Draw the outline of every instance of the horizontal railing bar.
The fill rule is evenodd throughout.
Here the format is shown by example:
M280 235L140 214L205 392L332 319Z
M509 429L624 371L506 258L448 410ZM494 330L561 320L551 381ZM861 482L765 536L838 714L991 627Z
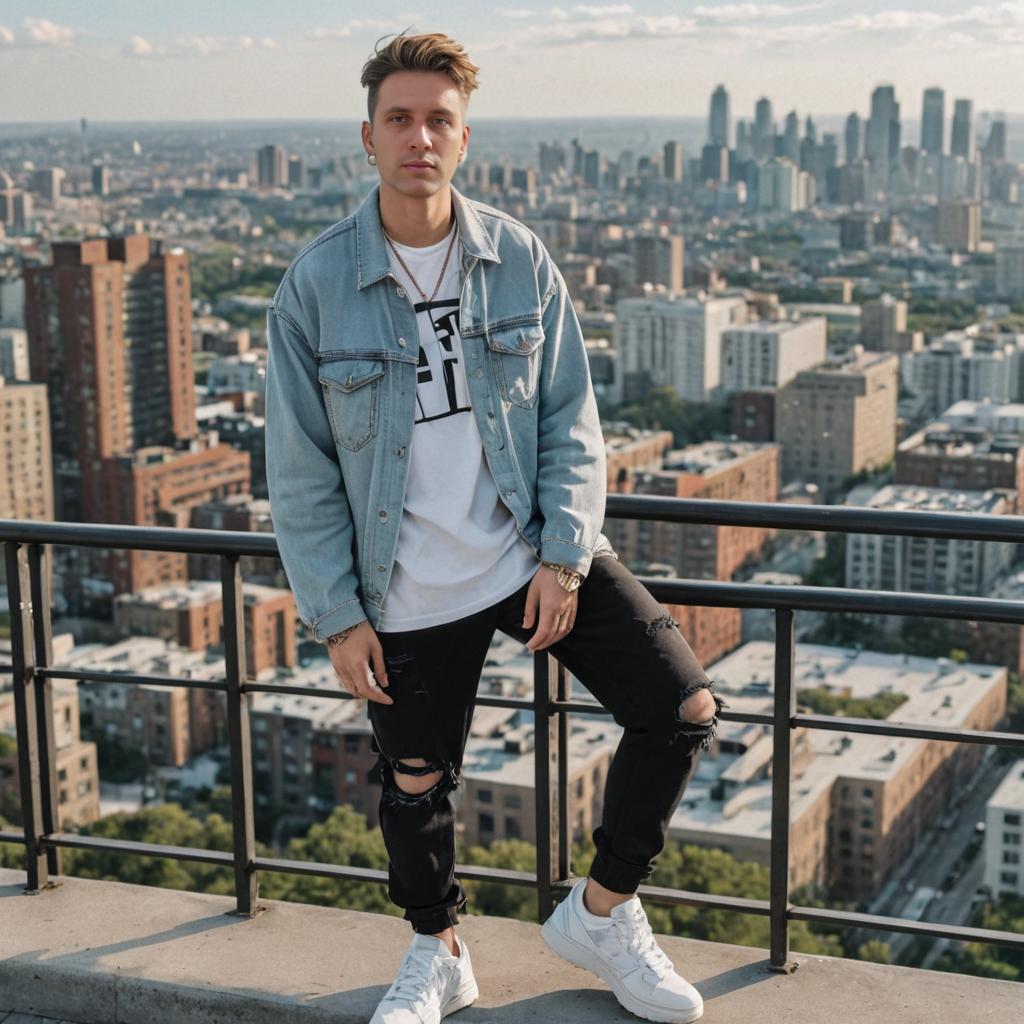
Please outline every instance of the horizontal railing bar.
M230 869L234 866L232 852L151 843L114 838L60 832L42 835L39 840L40 845L91 850L112 853L124 853L220 865Z
M925 739L1016 747L1024 747L1024 733L1012 733L961 728L946 728L921 724L906 723L806 713L798 713L793 720L794 726L848 732L867 733Z
M347 691L340 689L327 689L309 686L295 686L265 682L247 682L241 688L243 693L263 692L284 695L298 695L347 700L362 699L355 697ZM489 694L481 694L476 699L476 705L532 710L533 706L532 698L506 697Z
M714 526L724 525L846 533L863 533L1018 543L1024 541L1024 517L974 513L882 509L840 505L795 505L767 502L722 501L649 495L608 494L605 514L611 518L651 520ZM189 528L0 519L0 541L239 555L277 556L275 534Z
M700 606L846 612L1001 622L1024 624L1024 601L949 595L937 595L908 592L861 590L832 587L795 586L673 579L637 575L637 579L662 603Z
M385 884L389 881L387 870L352 867L327 863L275 858L256 857L253 864L256 869L337 879L370 881ZM527 887L537 887L537 877L535 873L470 865L456 865L456 873L462 879L477 881L494 881Z
M0 831L0 842L17 843L23 845L26 843L24 832L18 832Z
M33 673L35 678L66 679L94 682L161 685L200 689L226 690L227 686L226 680L213 679L209 680L184 677L156 675L122 672L115 670L81 669L64 669L49 667L37 667Z
M845 533L861 533L1018 543L1024 541L1024 516L983 513L941 512L870 508L842 505L795 505L767 502L725 501L646 495L608 494L605 513L612 518L651 520L718 526L722 525Z
M276 538L273 533L265 533L176 527L140 526L116 524L72 523L0 519L0 541L138 550L221 555L225 554L278 557Z
M961 727L954 728L871 719L803 713L798 712L791 720L792 727L816 728L847 732L876 734L888 736L900 736L938 741L963 742L1015 747L1024 747L1024 733L1012 733L969 729ZM611 715L610 711L584 701L552 701L550 706L553 713L583 713L599 715ZM738 721L773 726L772 714L723 710L719 716L723 721Z
M791 920L801 920L821 924L834 924L874 930L902 932L936 938L946 938L967 942L978 941L1024 950L1024 933L1018 933L964 926L941 922L929 922L875 915L860 912L798 906L790 906L787 917Z

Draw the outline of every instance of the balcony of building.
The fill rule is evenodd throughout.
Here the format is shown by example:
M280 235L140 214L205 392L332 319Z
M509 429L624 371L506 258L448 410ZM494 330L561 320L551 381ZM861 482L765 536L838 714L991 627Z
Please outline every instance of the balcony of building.
M358 867L256 856L248 694L266 692L324 695L321 690L246 679L239 557L277 555L274 536L198 530L0 521L6 559L12 646L11 664L0 668L13 676L23 830L0 832L0 841L24 844L24 870L0 872L0 1010L88 1024L141 1021L365 1021L392 979L409 937L408 925L398 918L259 899L260 873L281 872L384 883L386 874ZM798 712L793 681L795 615L802 610L859 612L1024 624L1024 602L971 597L640 577L657 599L666 603L770 609L775 617L774 694L770 715L724 710L723 719L757 722L773 729L770 892L767 901L644 886L644 900L768 917L771 940L767 950L665 936L662 944L679 968L705 994L705 1018L730 1023L755 1019L827 1022L1020 1021L1024 989L1016 983L792 952L788 925L797 921L1024 948L1022 934L794 904L789 891L791 758L796 727L1024 748L1024 735ZM108 679L119 682L212 688L225 693L231 761L233 850L220 852L109 839L62 831L57 820L52 680ZM197 680L55 667L42 547L49 544L202 552L221 557L226 672L223 680ZM467 1021L632 1020L598 980L559 961L541 943L538 924L468 915L463 926L482 988L480 1001L459 1015ZM535 715L536 867L531 873L461 865L459 876L532 888L541 921L571 885L567 784L567 720L573 712L594 713L594 706L570 699L564 667L546 651L536 653L533 698L480 695L479 704L531 709ZM618 495L609 497L608 515L673 522L1019 542L1024 538L1024 521L1016 517L811 506L799 507ZM77 878L61 873L61 850L73 847L222 864L234 874L233 896L215 896Z

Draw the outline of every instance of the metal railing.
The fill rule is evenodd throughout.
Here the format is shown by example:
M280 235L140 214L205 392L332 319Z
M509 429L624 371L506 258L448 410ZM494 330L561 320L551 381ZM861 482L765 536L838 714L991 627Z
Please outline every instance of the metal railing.
M0 667L13 675L23 832L0 832L0 842L24 842L28 892L40 893L61 873L61 849L74 848L179 859L225 866L234 870L236 913L248 916L258 913L258 872L268 871L387 883L386 871L256 855L248 694L263 692L353 699L346 691L246 681L240 556L278 556L275 536L227 531L0 520L0 539L5 547L11 625L12 665ZM52 685L54 678L218 689L226 694L232 804L233 850L221 852L59 832ZM1023 934L790 903L790 771L795 728L813 728L1024 748L1024 734L902 723L797 712L794 678L795 646L794 618L797 611L848 612L1024 624L1024 601L923 594L638 577L659 602L686 605L772 609L776 618L773 713L722 711L720 719L762 724L773 730L769 900L760 900L641 885L640 894L650 901L767 916L770 922L770 968L789 972L789 923L794 920L1024 948ZM50 601L41 556L46 544L211 554L220 556L226 677L221 681L52 667ZM594 703L570 700L565 669L549 651L535 652L534 699L479 695L480 705L528 709L535 713L536 873L458 865L459 877L535 888L541 921L572 885L568 793L568 715L609 713ZM897 511L834 506L800 506L609 494L608 517L680 523L1009 542L1024 542L1024 518L979 514Z

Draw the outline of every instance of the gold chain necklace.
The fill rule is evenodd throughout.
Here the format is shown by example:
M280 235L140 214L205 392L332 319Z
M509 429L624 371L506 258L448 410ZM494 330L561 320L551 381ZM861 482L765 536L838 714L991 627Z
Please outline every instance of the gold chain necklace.
M385 238L395 256L425 302L433 302L445 273L458 232L457 227L453 232L439 276L429 299L418 283L398 251L389 235L384 231Z

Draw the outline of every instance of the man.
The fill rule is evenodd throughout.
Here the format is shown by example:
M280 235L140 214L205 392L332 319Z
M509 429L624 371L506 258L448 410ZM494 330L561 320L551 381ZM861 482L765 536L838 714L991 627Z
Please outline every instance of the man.
M625 728L608 776L595 862L542 928L551 949L606 980L623 1006L650 1021L693 1021L702 1014L702 999L657 946L636 893L665 843L667 826L700 753L713 737L723 702L663 608L620 562L603 533L607 476L604 448L581 330L562 277L539 239L516 219L462 196L450 183L470 140L464 114L478 71L459 44L441 34L395 37L365 64L361 82L370 92L361 141L380 181L354 213L322 233L294 258L268 308L267 471L273 520L281 555L304 623L324 643L343 688L367 703L382 780L381 826L389 857L389 893L415 932L394 982L377 1007L372 1024L436 1021L477 999L478 991L465 940L454 931L466 896L456 877L453 790L458 786L480 672L495 629L555 654Z

